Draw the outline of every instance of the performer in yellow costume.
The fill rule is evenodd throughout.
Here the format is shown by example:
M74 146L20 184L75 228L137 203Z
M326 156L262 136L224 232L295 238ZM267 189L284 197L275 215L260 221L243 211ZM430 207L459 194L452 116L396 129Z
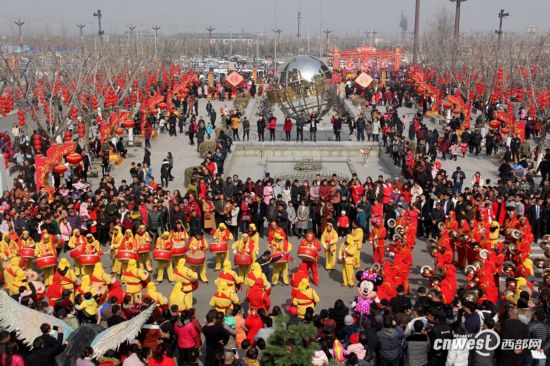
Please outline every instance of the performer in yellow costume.
M13 257L10 261L10 265L3 270L4 279L8 293L13 296L19 294L19 288L23 286L27 288L27 277L24 270L19 266L20 262L20 257Z
M116 259L116 255L121 245L124 235L120 226L116 225L113 229L112 236L111 235L110 253L111 263L113 263L112 272L120 276L122 267L120 260Z
M37 258L51 256L56 256L56 252L55 247L52 242L49 233L44 233L41 240L36 244L35 249L35 255ZM45 285L48 286L53 282L54 271L54 267L48 267L46 268L42 268L42 271Z
M165 268L166 270L168 279L172 285L174 283L172 261L170 260L162 260L157 262L157 283L163 282ZM166 231L157 240L155 246L155 250L164 250L171 251L172 247L172 242L170 238L170 232Z
M259 253L259 250L260 236L255 225L256 224L251 223L248 228L247 231L248 234L255 246L253 254L253 261L255 262Z
M354 221L352 224L352 230L351 234L353 238L353 243L355 244L356 250L354 256L355 260L354 265L354 269L358 269L360 265L360 256L363 244L363 231L361 227L358 227L357 223Z
M227 261L223 265L223 270L215 281L216 286L219 286L223 282L225 282L229 288L236 292L238 288L235 286L242 284L244 281L244 277L240 276L234 271L232 270L231 263Z
M85 239L81 234L79 229L73 229L73 234L69 240L68 245L69 249L75 249L84 245L85 241ZM74 258L74 272L77 277L81 274L81 266L80 262L78 258Z
M170 297L170 305L177 304L180 311L192 308L193 304L193 282L198 280L198 274L187 266L184 258L181 258L178 262L176 267L173 272L174 279L176 283Z
M136 252L137 250L137 244L133 235L132 230L128 229L127 229L124 234L117 252L123 250ZM127 261L121 261L117 259L117 263L119 264L120 272L120 274L124 272L127 267Z
M85 254L95 254L102 255L101 245L90 232L86 236L86 240L82 248L83 248L82 253ZM81 271L82 275L91 273L93 270L93 265L81 265Z
M264 287L264 288L268 289L272 286L271 285L267 279L261 268L260 264L256 262L252 263L250 272L247 275L244 280L244 284L247 286L251 287L255 285L257 279L261 279L263 281Z
M58 264L56 271L54 275L54 282L58 282L65 289L71 291L71 300L75 299L74 298L74 286L77 281L77 277L70 265L70 263L67 258L61 258Z
M326 270L334 270L335 266L337 253L338 233L334 229L332 223L327 223L326 227L321 237L321 246L325 249L326 257L325 266Z
M5 231L2 235L2 241L0 241L0 251L2 258L2 268L8 268L10 259L17 255L18 246L16 241L12 239L9 231Z
M248 234L243 234L241 239L233 243L232 248L234 255L240 254L244 255L248 255L254 258L253 254L255 247L254 243L249 238ZM244 277L247 275L250 270L250 266L243 265L239 265L238 270L239 276Z
M142 281L146 280L149 276L147 272L143 269L139 269L135 260L132 259L128 261L128 265L126 269L123 273L121 279L122 283L126 284L126 294L130 295L135 303L141 303Z
M182 222L179 220L177 220L175 229L171 233L172 248L174 253L172 257L172 263L173 267L177 266L179 259L183 258L184 256L183 252L180 248L185 248L186 243L189 239L189 236Z
M210 300L208 305L217 309L216 310L224 313L228 309L232 309L234 304L238 304L239 300L235 292L229 289L225 283L221 283L217 288L217 290Z
M35 242L30 235L29 231L25 230L24 230L18 242L18 249L29 248L35 248ZM23 258L20 263L21 268L27 268L27 260ZM30 264L28 267L30 268Z
M205 253L208 247L206 240L201 233L197 233L196 235L192 237L190 241L188 250L195 251L201 251ZM204 283L208 283L208 279L206 275L206 263L204 262L197 268L200 269L196 272L199 272L200 281Z
M155 283L153 282L149 282L146 287L146 293L145 298L148 298L152 300L158 306L162 306L167 304L168 302L167 298L159 292Z
M220 243L226 243L229 249L229 242L234 239L233 235L231 233L227 228L227 227L224 223L220 223L213 236L213 242ZM216 253L216 257L215 270L221 270L222 265L225 261L229 261L228 252L227 250L225 253Z
M272 251L273 268L272 283L273 285L277 285L280 275L282 275L282 280L283 284L288 285L289 281L288 270L288 266L289 254L292 249L292 244L279 233L275 233L273 240L269 244L269 246Z
M500 226L498 222L499 221L493 220L491 223L490 229L490 233L489 235L492 249L497 251L498 247L498 240L500 236Z
M314 309L316 304L321 300L315 290L309 286L309 279L303 278L300 283L296 292L295 290L294 296L292 301L293 305L297 307L297 313L300 318L304 318L305 313L306 309L310 307Z
M150 249L147 251L139 253L139 251L147 247L151 248L152 244L152 238L144 225L140 225L134 237L136 242L138 253L138 263L140 269L145 269L149 272L152 272L152 265L150 257Z
M354 242L353 236L350 234L348 234L345 239L339 250L338 257L342 265L342 274L343 280L342 285L345 286L353 287L355 283L354 267L355 265L357 248Z
M109 285L115 281L112 275L105 272L104 268L101 262L99 262L94 265L93 272L89 276L91 281L91 285L95 292L103 295L107 293Z

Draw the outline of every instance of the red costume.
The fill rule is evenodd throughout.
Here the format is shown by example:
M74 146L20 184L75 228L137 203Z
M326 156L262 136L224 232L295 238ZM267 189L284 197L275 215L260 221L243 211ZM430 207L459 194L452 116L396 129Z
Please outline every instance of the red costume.
M314 261L302 261L306 264L308 274L311 270L311 273L313 278L313 282L315 285L319 285L318 268L317 262L319 257L318 253L321 249L321 246L319 242L312 233L308 233L305 238L301 241L299 245L299 249L302 248L307 248L315 250L317 253L316 257Z

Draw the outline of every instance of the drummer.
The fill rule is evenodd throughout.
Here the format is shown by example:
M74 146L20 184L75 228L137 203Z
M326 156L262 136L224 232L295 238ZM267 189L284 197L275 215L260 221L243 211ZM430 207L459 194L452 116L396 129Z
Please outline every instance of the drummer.
M247 232L250 238L254 244L255 248L253 252L253 261L256 261L259 250L260 236L254 223L252 223L247 227Z
M46 232L42 235L42 240L36 244L35 250L34 255L35 253L36 258L47 257L56 257L56 251L55 247L52 242L50 235ZM42 271L45 285L48 286L53 283L54 269L56 264L56 260L51 267L42 268Z
M19 251L20 250L24 248L35 248L35 242L30 235L29 231L25 230L24 230L18 242ZM22 257L20 265L22 268L26 268L26 259Z
M127 229L124 234L124 236L121 241L117 254L121 251L129 251L136 252L137 246L136 242L131 229ZM123 273L127 266L127 261L122 261L117 258L113 267L119 271L115 272L119 275Z
M86 236L86 241L82 248L82 254L91 255L96 255L101 256L102 252L100 243L95 238L90 232ZM85 265L81 266L81 270L82 274L88 274L92 272L94 264L92 265Z
M82 246L85 242L85 239L81 234L79 229L73 229L73 234L70 239L68 243L68 247L72 250L78 248L82 248ZM78 258L74 258L74 271L76 276L79 276L81 273L81 266L80 262Z
M233 243L232 248L234 255L240 254L241 255L253 256L255 248L254 242L249 238L248 234L243 234L241 239ZM238 270L239 276L244 277L247 275L250 270L250 265L239 265Z
M299 248L307 248L315 251L315 258L311 258L314 260L308 261L304 261L304 262L308 268L308 274L311 270L311 273L313 278L313 282L315 285L319 285L318 268L317 262L318 258L318 253L321 249L321 245L312 232L309 232L304 239L300 242Z
M220 223L213 236L214 242L227 244L229 249L229 241L234 239L233 235L224 223ZM228 249L225 253L221 252L216 254L216 258L215 269L216 271L220 270L222 266L222 262L229 261L228 254Z
M334 270L336 261L336 255L338 240L338 233L334 229L332 223L328 222L326 226L324 231L321 237L321 243L324 249L326 254L325 267L327 271Z
M124 237L122 230L120 226L116 225L113 229L111 238L110 253L111 263L113 263L112 270L113 273L120 275L121 269L121 262L116 259L116 255Z
M13 240L10 234L10 231L5 231L2 235L2 240L0 243L0 251L2 254L2 268L7 268L9 265L9 260L17 255L17 241Z
M142 291L143 287L142 282L147 280L149 278L149 274L145 270L137 268L137 262L133 259L129 259L127 268L123 272L121 280L126 286L125 291L127 295L130 295L134 304L138 304L141 303L141 299Z
M150 234L146 229L145 225L140 225L135 235L135 239L137 244L138 258L138 264L140 269L145 268L148 272L152 272L153 268L152 267L150 256L150 250L152 243L152 238ZM148 247L150 249L140 253L140 250L143 250Z
M276 234L282 235L281 236L285 239L287 239L287 235L285 231L279 226L278 225L276 221L272 221L269 227L268 234L268 243L272 242Z
M179 259L184 258L184 251L176 251L179 249L185 247L187 240L189 240L189 236L183 223L181 220L178 220L173 231L171 232L172 250L173 251L172 262L173 267L177 267Z
M282 274L282 281L284 285L288 285L289 281L288 272L288 258L289 254L292 249L292 244L288 242L285 237L278 233L275 233L273 240L268 244L272 251L273 274L272 279L272 284L275 285L278 283L280 275Z
M181 258L178 262L173 272L174 279L177 284L173 290L170 299L170 305L174 304L178 304L178 311L188 310L188 309L192 308L193 302L193 282L197 281L198 277L197 273L185 265L185 258ZM181 283L181 287L177 286Z
M174 285L172 259L171 261L171 257L169 260L163 260L157 261L157 284L163 281L164 275L164 270L166 269L168 279L172 285L173 283ZM170 232L166 231L156 240L155 250L160 250L171 251L173 243L170 238Z
M189 250L194 251L200 251L204 254L208 247L206 240L203 236L202 232L197 232L191 239L189 243ZM199 268L199 273L200 281L204 283L208 283L208 279L206 275L206 264L204 261Z
M224 262L224 263L222 272L218 275L218 277L215 281L216 286L219 286L221 282L225 282L228 286L228 287L233 289L235 291L239 290L237 286L244 282L244 277L240 276L234 271L232 270L231 263L228 261Z

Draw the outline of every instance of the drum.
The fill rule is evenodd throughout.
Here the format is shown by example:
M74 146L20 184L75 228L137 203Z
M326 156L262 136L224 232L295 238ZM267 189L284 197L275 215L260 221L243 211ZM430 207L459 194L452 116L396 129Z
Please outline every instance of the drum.
M272 262L275 263L280 263L285 264L283 263L288 263L288 254L284 255L278 254L278 256L273 256L272 258Z
M131 250L119 250L117 253L116 258L120 261L127 261L133 259L133 260L137 260L138 258L138 256L136 252Z
M192 251L186 253L185 258L187 263L192 266L201 266L205 261L205 253L202 251Z
M185 242L174 242L172 248L172 254L175 256L180 256L184 255L186 251Z
M303 261L308 262L313 262L317 261L318 255L317 251L314 249L302 246L298 248L297 254L299 258Z
M35 259L35 263L36 267L40 269L53 267L57 265L57 257L55 256L42 256L44 257L37 258Z
M82 253L82 246L78 246L70 251L70 254L71 258L76 259L78 259Z
M199 281L197 280L195 280L191 282L192 290L195 291L199 288Z
M145 244L147 245L142 245L138 247L137 252L139 254L143 253L147 253L151 251L151 245L149 244Z
M234 264L238 266L247 266L252 264L252 257L251 255L243 254L236 254L234 257Z
M211 243L210 246L210 252L213 253L223 253L227 252L228 248L228 244L225 242L223 243Z
M171 260L172 256L172 252L168 250L163 250L157 249L153 251L153 259L157 261L167 261Z
M100 261L100 255L98 254L81 254L79 258L81 265L94 265Z
M34 248L26 247L19 249L18 254L23 258L32 259L36 258L35 257L34 251L35 252Z

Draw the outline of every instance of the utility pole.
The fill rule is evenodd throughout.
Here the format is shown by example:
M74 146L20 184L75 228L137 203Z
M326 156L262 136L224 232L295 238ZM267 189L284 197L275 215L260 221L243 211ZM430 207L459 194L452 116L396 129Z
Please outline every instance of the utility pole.
M212 54L211 52L211 48L212 32L216 29L213 26L210 26L206 27L206 29L209 34L208 43L208 49L209 55L211 58Z
M93 15L98 18L98 35L100 39L100 41L103 41L104 30L103 32L102 27L101 21L102 15L102 13L100 9L95 12L94 13Z
M157 55L157 45L158 31L160 28L160 26L156 25L151 28L155 31L154 42L154 50L155 58Z
M366 36L366 40L365 44L368 45L366 44L370 44L370 36L372 32L370 31L365 31L364 33Z
M499 20L499 29L494 32L498 35L498 47L500 50L501 42L502 30L503 18L508 17L509 15L509 13L504 11L502 8L498 14Z
M272 29L272 33L273 31L275 33L274 46L274 76L276 79L277 73L277 49L278 39L283 30L279 29Z
M133 37L136 26L131 24L126 26L128 27L128 38L127 42L128 54L130 54L131 50L132 37ZM136 58L137 56L137 49L136 50ZM137 43L136 46L137 47Z
M332 34L332 31L328 29L326 29L322 32L325 33L326 39L326 49L328 53L329 50L329 36L331 32Z
M298 4L299 6L297 18L297 37L298 41L300 40L301 36L301 22L302 18L301 11L301 0L299 0Z
M322 34L323 18L323 0L319 0L320 4L319 23L319 58L322 58L323 50Z
M255 61L257 62L259 58L259 37L260 33L258 32L255 34L257 35L256 42L256 59Z
M413 64L417 64L418 63L419 43L419 34L420 12L420 0L416 0L415 9L415 16L414 33L413 54Z
M380 32L376 30L373 30L372 33L373 36L372 37L370 45L372 48L372 46L376 39L376 34L377 34Z
M18 27L19 43L21 53L23 50L23 42L22 27L25 23L25 22L18 19L18 20L14 22Z
M460 28L460 17L461 3L467 1L465 0L450 0L451 2L455 2L456 4L455 14L454 33L454 40L455 44L457 44L459 36Z

